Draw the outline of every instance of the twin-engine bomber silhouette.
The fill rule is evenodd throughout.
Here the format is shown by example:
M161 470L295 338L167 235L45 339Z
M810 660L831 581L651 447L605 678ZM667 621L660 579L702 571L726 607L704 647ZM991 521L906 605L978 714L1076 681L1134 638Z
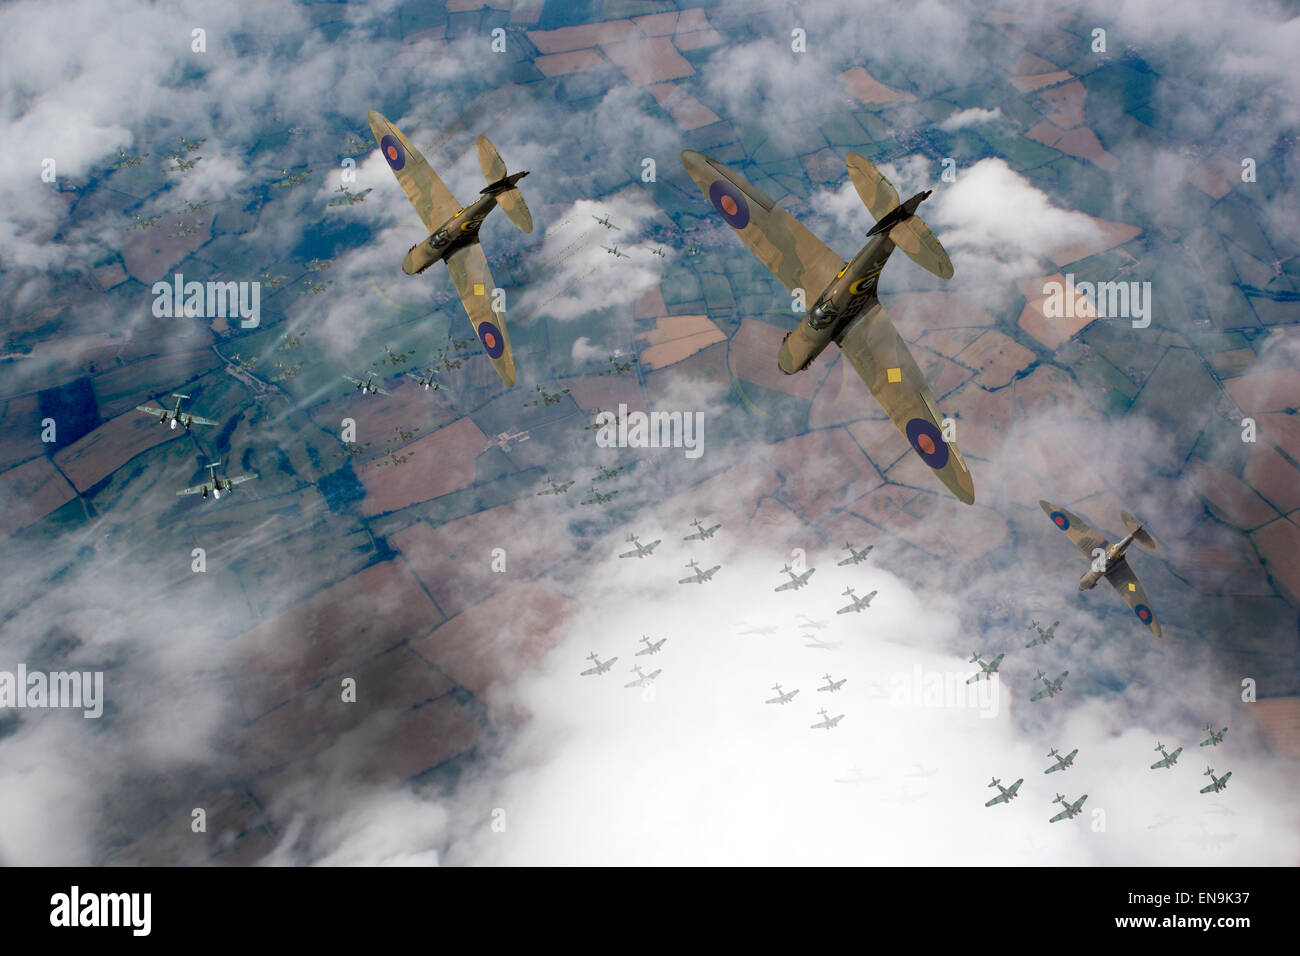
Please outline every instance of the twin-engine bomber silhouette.
M478 338L505 384L513 387L516 375L511 348L505 325L504 310L493 311L494 283L478 236L480 226L493 209L499 205L514 224L525 233L533 231L532 217L516 184L528 171L507 175L506 166L493 145L483 136L477 136L478 159L488 184L470 206L462 208L434 170L396 127L373 109L366 115L382 154L430 235L409 249L401 266L407 275L419 274L437 261L444 260Z

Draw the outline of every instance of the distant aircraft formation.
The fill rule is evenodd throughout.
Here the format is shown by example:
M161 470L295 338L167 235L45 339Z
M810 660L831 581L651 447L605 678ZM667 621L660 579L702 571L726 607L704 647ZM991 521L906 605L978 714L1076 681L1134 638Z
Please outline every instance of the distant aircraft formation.
M629 689L639 688L644 690L651 687L662 673L661 667L647 673L640 664L634 664L628 672L636 675L632 680L624 684L624 688ZM593 651L586 659L593 664L579 672L579 677L599 676L609 673L620 657L612 656L602 662L597 653ZM663 637L656 641L643 634L639 640L641 647L634 652L634 656L650 656L660 653L668 639Z

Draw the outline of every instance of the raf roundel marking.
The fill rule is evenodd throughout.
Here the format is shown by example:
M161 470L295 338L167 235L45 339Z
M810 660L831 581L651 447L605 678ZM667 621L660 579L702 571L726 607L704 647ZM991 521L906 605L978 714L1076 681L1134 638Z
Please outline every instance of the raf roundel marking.
M489 356L494 359L501 357L504 351L504 338L498 328L491 321L483 321L478 328L478 335Z
M948 463L949 451L940 431L935 425L925 419L913 418L906 425L905 433L909 441L925 463L933 469L941 469Z
M730 226L737 230L744 229L750 222L750 212L748 203L741 191L723 178L715 181L709 187L708 194L710 201Z
M1063 530L1068 530L1070 526L1070 522L1066 515L1059 511L1055 511L1050 514L1050 517L1057 526Z
M386 161L394 171L399 171L405 166L406 154L399 140L391 134L383 136L380 142L380 149Z
M1152 613L1146 605L1140 604L1134 608L1136 614L1143 623L1149 624L1152 619Z

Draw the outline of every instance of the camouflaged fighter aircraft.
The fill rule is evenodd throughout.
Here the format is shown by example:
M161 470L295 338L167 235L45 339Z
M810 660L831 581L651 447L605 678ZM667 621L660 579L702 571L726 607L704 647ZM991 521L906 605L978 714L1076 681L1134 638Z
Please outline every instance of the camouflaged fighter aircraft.
M215 500L219 500L223 491L230 492L234 487L248 481L253 480L258 476L246 474L242 474L231 477L219 477L216 473L217 464L211 463L206 466L209 471L209 477L199 485L188 487L176 493L178 497L199 494L205 501L210 496Z
M878 222L866 235L869 241L849 262L842 259L785 210L734 171L698 152L687 150L681 156L688 173L739 237L789 290L801 290L813 303L800 325L784 338L777 363L786 375L805 370L831 342L835 342L920 457L960 501L974 503L973 479L957 445L944 440L941 414L926 379L877 298L877 279L896 245L925 269L945 279L953 275L953 266L939 241L914 211L930 192L919 193L900 205L897 191L870 162L854 152L847 156L847 166L857 192Z
M478 235L482 222L498 205L518 228L529 234L533 227L531 215L516 184L528 171L507 175L506 166L494 146L481 134L476 140L479 163L488 184L470 206L462 208L434 170L396 127L373 109L366 115L381 152L429 233L428 239L409 248L401 268L408 275L419 274L437 261L444 260L478 338L507 387L514 386L516 374L509 339L505 329L504 312L495 312L492 306L494 283Z
M1140 582L1125 558L1125 553L1134 540L1151 550L1156 550L1156 543L1132 514L1122 510L1121 516L1129 534L1113 546L1107 546L1107 541L1073 513L1040 499L1039 504L1060 530L1064 532L1084 554L1092 559L1092 567L1080 578L1079 591L1091 589L1104 577L1130 606L1136 615L1157 637L1161 636L1161 628L1149 606L1148 599Z

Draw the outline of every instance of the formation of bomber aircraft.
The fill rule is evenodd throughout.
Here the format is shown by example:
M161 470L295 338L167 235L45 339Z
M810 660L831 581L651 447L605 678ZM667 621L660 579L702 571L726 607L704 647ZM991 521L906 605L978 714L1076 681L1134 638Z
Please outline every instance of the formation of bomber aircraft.
M931 191L921 191L904 200L877 167L854 151L845 158L849 179L871 218L864 244L847 259L834 252L786 210L733 169L701 153L685 149L682 165L723 221L786 288L809 304L799 324L785 335L775 357L784 375L806 372L833 342L914 452L950 494L967 505L975 502L974 478L955 440L953 421L942 414L930 384L878 298L878 278L896 248L940 279L950 279L955 272L944 246L917 213ZM498 206L520 231L531 233L534 221L517 183L529 172L511 172L486 136L476 137L477 158L486 184L468 206L462 206L415 146L386 117L371 109L366 116L378 150L420 219L427 236L407 249L401 271L414 276L443 261L480 347L507 389L515 385L517 372L504 312L480 238L481 225ZM1084 592L1106 579L1155 637L1163 633L1147 595L1128 559L1132 543L1157 551L1155 540L1133 514L1120 512L1127 533L1113 544L1066 508L1042 499L1039 506L1090 562L1077 587ZM172 407L142 404L136 408L171 428L219 424L182 408L188 394L174 393ZM403 373L424 390L444 389L434 373L459 368L466 358L447 354L471 343L454 339L424 371ZM176 493L216 499L257 475L222 476L213 461L203 482ZM166 171L184 172L194 167L202 140L181 140ZM601 467L583 504L607 505L620 491L598 491L594 482L610 481L624 470ZM1028 699L1035 702L1061 694L1069 670L1050 678L1040 668L1035 677L1043 686ZM772 589L778 593L808 587L816 568L795 570L788 563L780 571L790 578ZM965 682L992 681L1006 654L986 659L976 651L969 660L980 669ZM720 563L706 568L692 557L679 584L706 584L722 569ZM362 395L389 395L375 370L360 377L344 376ZM841 593L850 600L836 615L858 614L868 608L877 591L860 596L849 586ZM632 533L620 558L651 558L661 539L644 544ZM558 405L570 389L550 392L538 383L526 408ZM1055 639L1059 620L1044 628L1033 620L1028 648L1045 647ZM1053 802L1063 806L1050 823L1081 814L1087 793L1072 801L1058 793ZM873 549L846 542L839 568L865 563ZM708 542L722 526L696 519L684 542ZM363 202L372 189L355 192L340 185L328 206L350 206ZM996 777L988 786L999 791L985 806L1009 803L1017 796L1023 778L1004 788ZM662 672L633 665L627 688L649 688ZM601 659L593 651L581 676L607 675L619 658ZM1160 742L1152 769L1174 769L1183 747L1169 750ZM1063 772L1073 765L1078 749L1063 755L1054 747L1047 754L1055 761L1043 773ZM291 173L286 166L273 186L291 189L307 180L312 169ZM638 359L611 355L603 376L631 371ZM634 656L657 655L666 641L642 636ZM1229 729L1206 724L1202 747L1220 745ZM800 692L777 683L768 704L788 704ZM834 729L844 717L821 709L812 729ZM548 480L537 496L564 495L574 483ZM1221 792L1231 776L1206 769L1211 781L1201 792ZM136 168L149 153L132 156L121 150L114 169ZM825 674L817 692L838 692L848 679ZM622 231L607 215L591 217L604 229ZM392 366L402 365L415 350L400 354L387 350ZM810 636L809 648L832 649L840 645ZM629 258L616 243L601 247L614 258ZM134 228L146 229L160 221L136 215ZM312 260L310 273L326 268L331 260ZM307 280L305 295L329 286ZM186 213L203 209L207 201L187 204ZM288 278L266 275L270 289ZM806 629L826 626L807 618ZM349 142L353 156L365 145ZM650 253L664 258L662 246Z

